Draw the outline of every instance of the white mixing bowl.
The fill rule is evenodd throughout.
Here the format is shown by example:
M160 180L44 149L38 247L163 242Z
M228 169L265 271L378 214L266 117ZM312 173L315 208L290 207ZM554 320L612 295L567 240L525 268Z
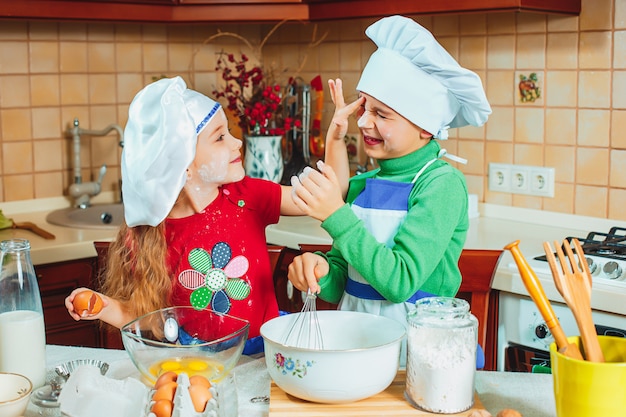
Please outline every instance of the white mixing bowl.
M266 364L270 375L276 385L289 394L305 400L322 403L347 403L367 398L385 390L395 378L398 369L401 343L405 335L405 327L397 321L373 314L357 312L328 310L317 312L323 339L323 349L318 350L284 345L287 335L298 315L308 313L297 313L281 316L266 322L260 330L264 340Z

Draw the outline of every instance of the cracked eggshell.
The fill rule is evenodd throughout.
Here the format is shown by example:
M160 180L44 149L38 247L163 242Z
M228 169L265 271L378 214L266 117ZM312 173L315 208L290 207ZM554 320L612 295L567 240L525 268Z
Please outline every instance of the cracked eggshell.
M80 292L74 296L74 298L72 302L75 312L81 316L97 314L102 310L103 304L102 298L94 292L89 290L85 290Z

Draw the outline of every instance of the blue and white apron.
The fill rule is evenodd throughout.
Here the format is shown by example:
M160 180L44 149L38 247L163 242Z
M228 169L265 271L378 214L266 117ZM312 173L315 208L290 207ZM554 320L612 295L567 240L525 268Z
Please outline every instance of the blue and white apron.
M419 176L438 158L434 158L424 165L410 183L404 183L373 178L368 178L364 189L354 201L351 206L352 210L378 242L383 243L390 249L394 244L394 238L407 215L409 197L412 189ZM407 325L407 314L414 306L415 300L433 295L423 291L418 291L403 303L394 303L387 300L370 285L352 266L348 264L348 277L345 290L339 305L339 309L344 310L367 312L395 319L399 322ZM401 366L405 367L406 357L406 341L402 343L401 360Z

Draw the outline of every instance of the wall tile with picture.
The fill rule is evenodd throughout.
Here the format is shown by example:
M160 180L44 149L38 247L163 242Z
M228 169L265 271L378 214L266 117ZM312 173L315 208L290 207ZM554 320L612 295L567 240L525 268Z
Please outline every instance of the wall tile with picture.
M517 71L516 74L514 88L516 92L516 105L534 105L543 106L543 99L544 85L543 80L544 76L543 71L535 71L530 70L526 71Z

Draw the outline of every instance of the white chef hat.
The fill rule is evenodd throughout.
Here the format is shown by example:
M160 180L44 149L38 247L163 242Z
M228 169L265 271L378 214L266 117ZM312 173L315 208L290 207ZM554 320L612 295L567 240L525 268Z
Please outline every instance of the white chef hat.
M171 210L186 181L186 171L195 157L197 139L198 135L220 108L220 104L195 91L188 89L182 78L177 76L173 78L164 78L148 85L138 93L130 104L128 121L124 133L124 145L121 162L122 180L122 192L126 224L131 227L141 225L155 226L162 222Z
M480 79L477 74L460 66L438 42L429 31L411 19L401 16L391 16L379 20L367 28L366 33L379 47L371 56L362 73L356 89L376 98L419 127L431 133L438 139L448 139L447 129L469 125L480 126L485 123L491 111Z

